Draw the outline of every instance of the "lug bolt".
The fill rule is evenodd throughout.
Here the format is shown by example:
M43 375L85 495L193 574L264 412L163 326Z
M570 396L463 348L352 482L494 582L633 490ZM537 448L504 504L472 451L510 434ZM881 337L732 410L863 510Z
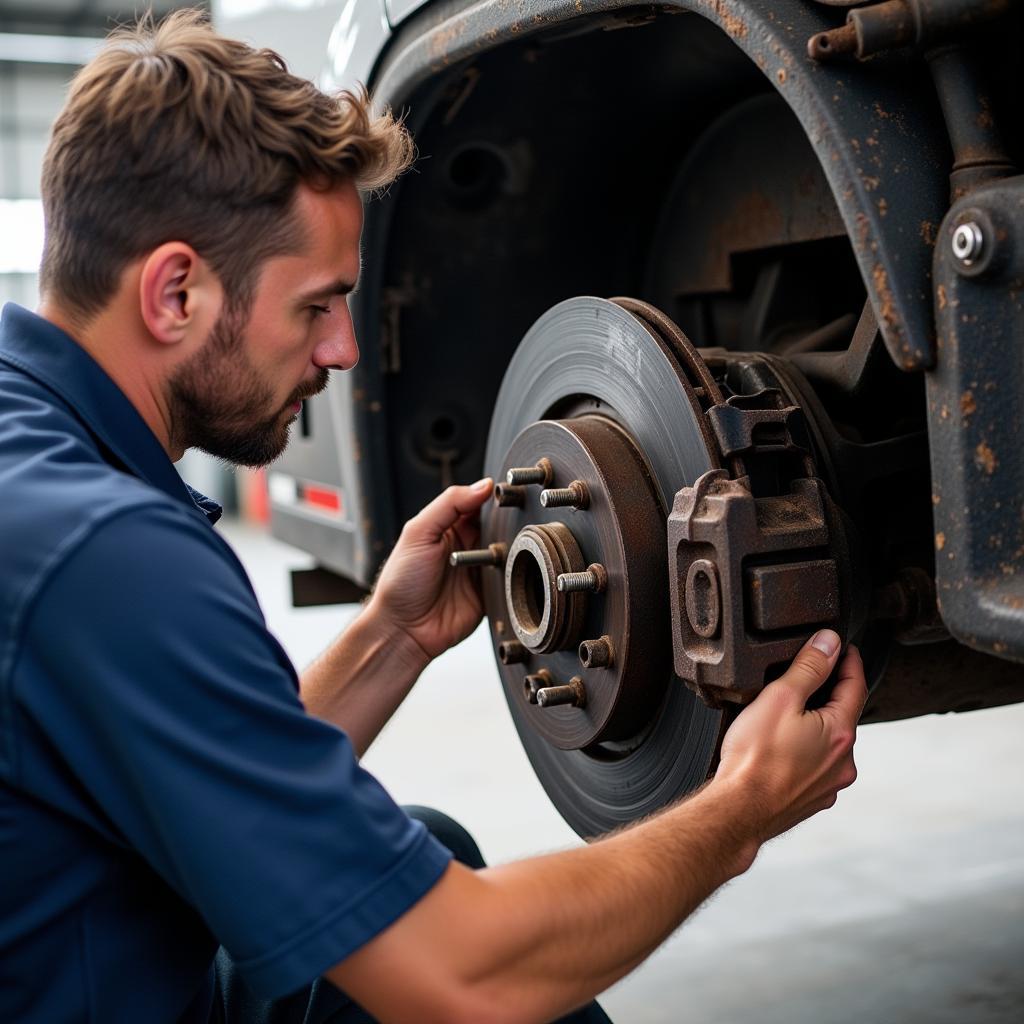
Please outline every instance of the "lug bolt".
M526 493L525 487L521 486L515 486L504 483L497 483L494 489L494 498L497 505L503 507L523 507L525 503Z
M577 573L562 573L557 578L557 590L561 593L568 593L586 591L590 591L599 593L605 591L607 584L607 572L603 566L595 563L590 565L586 571Z
M966 266L970 266L981 255L984 245L984 236L980 227L976 222L972 221L960 225L955 229L952 238L952 251L956 259Z
M553 680L550 672L546 669L541 669L538 673L526 675L524 679L524 689L527 701L533 705L538 705L538 699L537 695L542 689L551 688L551 684Z
M512 640L510 641L502 641L498 646L498 653L499 659L503 665L509 665L523 662L527 656L527 651L525 647L517 641Z
M589 505L589 492L585 484L579 480L574 480L565 488L546 489L541 492L540 503L545 508L571 507L577 509L586 509Z
M536 695L536 702L541 707L567 706L584 707L586 703L586 694L583 681L579 676L571 678L567 685L550 686L539 689Z
M580 662L584 668L606 667L612 664L613 658L613 652L610 637L606 635L594 640L586 640L581 643L578 651Z
M491 566L500 567L504 565L507 551L507 545L500 543L494 543L485 549L467 550L452 552L449 559L450 564L454 567L467 566Z
M507 471L506 478L508 485L520 485L539 484L545 486L552 481L553 471L550 461L546 458L540 458L534 467L526 467L512 468Z

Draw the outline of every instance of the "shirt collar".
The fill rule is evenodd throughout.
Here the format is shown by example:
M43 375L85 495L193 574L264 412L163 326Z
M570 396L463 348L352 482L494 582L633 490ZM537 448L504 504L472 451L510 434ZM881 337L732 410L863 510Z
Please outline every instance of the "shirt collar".
M92 357L65 332L45 319L13 303L7 303L0 317L0 360L21 369L51 390L66 402L96 438L128 471L178 500L198 509L212 524L223 514L221 506L184 483L157 438L127 397Z

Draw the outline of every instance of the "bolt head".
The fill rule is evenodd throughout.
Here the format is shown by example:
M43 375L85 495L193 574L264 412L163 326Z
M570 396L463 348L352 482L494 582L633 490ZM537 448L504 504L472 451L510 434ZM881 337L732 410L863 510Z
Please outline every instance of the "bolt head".
M956 259L966 266L969 266L980 257L984 246L984 236L980 227L976 222L972 221L960 225L954 230L952 238L952 252Z

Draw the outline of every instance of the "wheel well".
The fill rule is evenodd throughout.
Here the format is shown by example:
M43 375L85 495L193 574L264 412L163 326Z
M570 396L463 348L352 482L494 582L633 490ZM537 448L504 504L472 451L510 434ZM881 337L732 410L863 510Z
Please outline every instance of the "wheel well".
M380 342L362 368L363 375L376 373L387 424L393 503L399 523L448 483L479 476L493 402L509 359L526 330L547 308L574 294L633 295L651 301L676 317L697 344L769 349L780 337L856 314L865 299L859 271L821 167L797 120L759 69L721 28L696 15L662 13L623 31L607 31L608 21L563 27L509 43L426 80L407 103L421 158L389 199L379 308ZM696 238L685 207L673 201L682 174L693 171L704 183L729 175L751 194L751 154L740 146L706 147L708 136L750 104L761 105L785 128L787 157L759 193L776 217L739 206L731 214L736 249L729 253L729 280L688 288L700 278L691 255L726 228L706 215ZM789 297L773 312L762 293L767 270L786 268ZM813 192L811 226L793 215L782 192ZM749 120L736 128L744 141L754 134ZM712 165L694 167L695 153L708 156ZM750 233L746 227L760 216L764 223Z

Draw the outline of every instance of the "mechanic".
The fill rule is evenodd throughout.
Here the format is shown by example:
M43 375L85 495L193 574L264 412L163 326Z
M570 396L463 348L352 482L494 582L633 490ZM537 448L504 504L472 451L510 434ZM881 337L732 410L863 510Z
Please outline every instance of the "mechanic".
M182 483L172 464L191 446L248 467L264 465L281 453L300 404L356 362L358 351L346 299L360 272L361 192L382 188L410 163L412 142L390 115L371 115L364 96L329 97L286 71L279 57L218 36L194 11L118 32L77 76L53 131L42 174L46 230L39 316L9 304L0 323L0 533L4 568L0 589L0 1014L4 1021L355 1021L382 1021L513 1022L607 1019L590 999L640 963L718 886L749 869L762 843L825 807L855 778L851 747L866 691L859 656L850 649L828 702L816 711L804 707L839 661L839 636L823 629L740 716L727 734L714 780L675 807L585 847L485 869L466 834L434 818L441 841L399 807L358 761L429 661L470 634L482 615L477 578L447 566L450 551L477 543L478 513L492 482L451 487L405 526L368 602L352 625L300 679L269 631L241 564L212 527L220 508Z

